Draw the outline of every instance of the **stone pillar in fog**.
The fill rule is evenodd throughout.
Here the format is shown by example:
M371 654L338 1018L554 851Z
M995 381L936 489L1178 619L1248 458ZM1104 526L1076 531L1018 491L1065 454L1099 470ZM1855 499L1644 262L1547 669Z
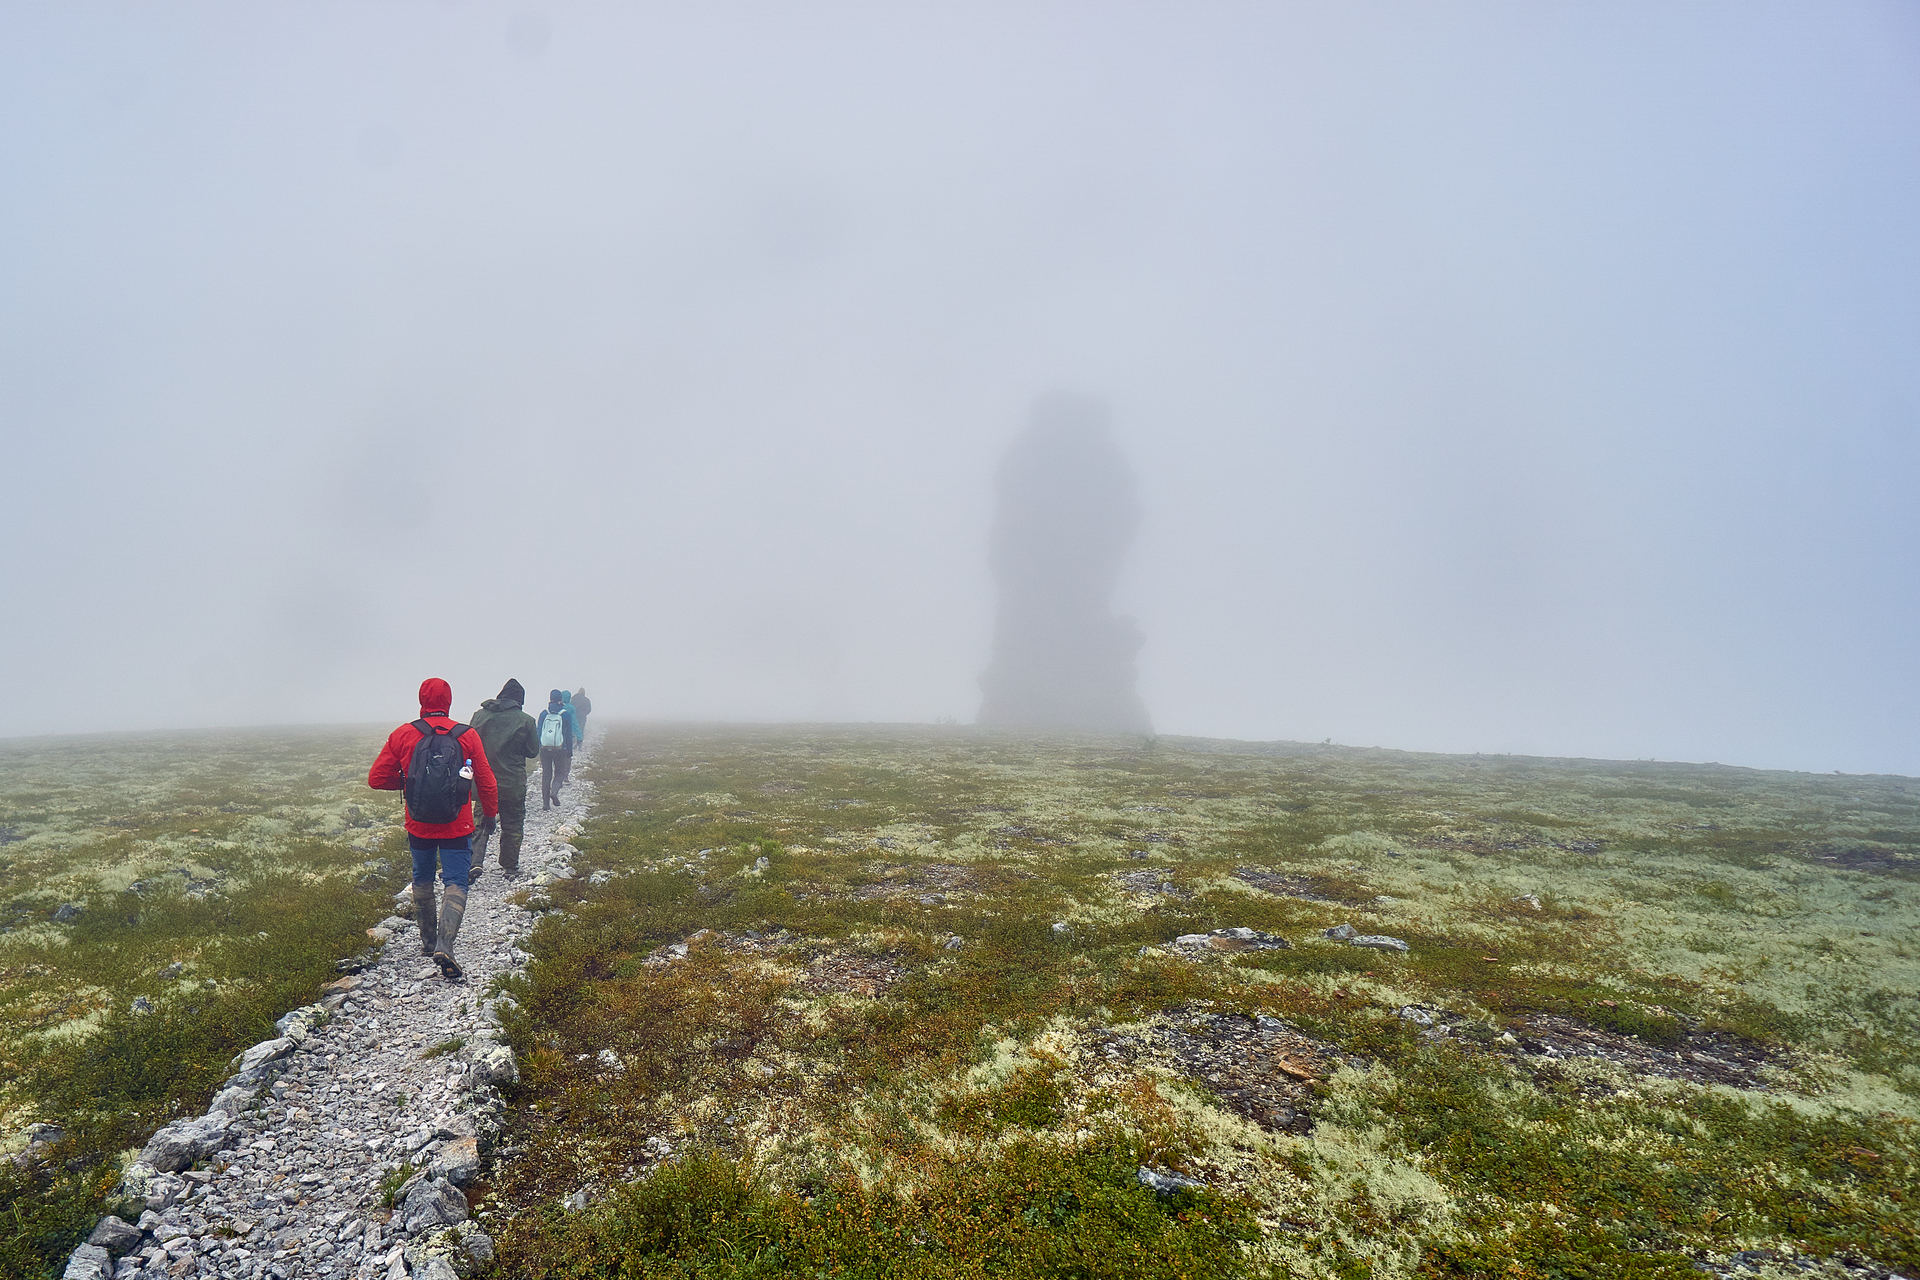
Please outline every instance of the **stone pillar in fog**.
M1141 517L1133 471L1114 441L1102 402L1055 393L1037 402L1028 426L1008 449L998 469L990 555L998 598L993 654L982 679L981 724L1144 734L1152 729L1136 686L1136 659L1143 640L1133 620L1114 614L1111 600Z

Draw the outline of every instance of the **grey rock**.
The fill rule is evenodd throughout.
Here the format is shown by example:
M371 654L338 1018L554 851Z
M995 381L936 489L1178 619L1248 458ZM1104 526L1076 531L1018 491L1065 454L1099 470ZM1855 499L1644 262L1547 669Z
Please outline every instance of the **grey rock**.
M54 912L53 919L56 923L69 923L78 917L85 909L85 905L80 903L67 903L62 905Z
M214 1097L208 1112L217 1112L236 1117L248 1110L259 1093L257 1086L235 1085L223 1089Z
M564 1203L568 1209L577 1212L582 1211L588 1206L588 1194L585 1188L581 1188L565 1199Z
M476 1264L487 1264L493 1261L495 1254L491 1237L475 1223L469 1222L456 1229L457 1233L457 1242L461 1250Z
M62 1275L62 1280L107 1280L111 1273L111 1262L107 1249L93 1244L83 1244L73 1252Z
M101 1247L114 1256L126 1253L140 1244L145 1235L140 1228L114 1215L109 1215L102 1218L89 1236L87 1243Z
M239 1075L245 1075L268 1063L286 1057L298 1047L296 1041L283 1035L257 1044L237 1055L229 1064L229 1070Z
M412 1272L413 1280L459 1280L458 1274L449 1260L435 1256L427 1259L423 1266Z
M1212 933L1179 935L1171 945L1180 950L1208 950L1228 952L1281 949L1288 949L1291 944L1281 937L1245 927L1215 929Z
M1357 931L1351 924L1344 923L1323 931L1323 937L1335 940L1348 940L1356 937Z
M147 996L141 995L134 998L130 1005L130 1012L137 1015L152 1013L154 1006Z
M1371 949L1405 953L1410 951L1410 945L1403 940L1385 935L1359 935L1349 939L1349 945Z
M160 1172L172 1172L186 1168L197 1160L217 1150L226 1142L231 1118L223 1113L216 1112L205 1116L173 1122L155 1133L141 1154L139 1161Z
M465 1186L477 1172L481 1161L476 1137L464 1137L451 1140L442 1145L429 1167L430 1174L458 1186Z
M1432 1027L1436 1019L1433 1011L1414 1005L1400 1007L1397 1011L1397 1017L1421 1027Z
M1517 895L1510 900L1514 903L1527 906L1533 910L1538 911L1543 909L1543 903L1537 895L1532 893Z
M400 1215L408 1231L415 1233L441 1226L456 1225L468 1219L468 1206L464 1195L446 1179L434 1177L417 1183L402 1202Z
M1071 927L1065 922L1054 922L1050 928L1055 937L1065 937L1071 933Z
M519 1080L517 1067L510 1049L495 1042L476 1038L459 1055L474 1066L475 1078L487 1085L502 1086L514 1084Z
M1207 1184L1198 1180L1146 1166L1140 1166L1135 1176L1140 1184L1164 1196L1183 1189L1194 1190L1206 1189Z

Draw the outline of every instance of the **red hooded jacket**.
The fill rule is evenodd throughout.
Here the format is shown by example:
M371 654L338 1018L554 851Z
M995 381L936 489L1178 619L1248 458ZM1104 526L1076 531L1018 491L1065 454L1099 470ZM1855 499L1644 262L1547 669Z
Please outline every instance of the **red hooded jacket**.
M368 786L382 790L404 790L407 767L423 734L410 722L393 730L369 771ZM470 728L461 737L460 744L471 759L483 810L487 817L498 816L498 788L479 733ZM456 723L449 715L451 691L447 681L430 677L419 686L420 718L436 726L451 728ZM470 806L463 805L458 816L450 822L437 824L416 821L409 812L405 824L408 835L428 840L455 839L472 834L475 828Z

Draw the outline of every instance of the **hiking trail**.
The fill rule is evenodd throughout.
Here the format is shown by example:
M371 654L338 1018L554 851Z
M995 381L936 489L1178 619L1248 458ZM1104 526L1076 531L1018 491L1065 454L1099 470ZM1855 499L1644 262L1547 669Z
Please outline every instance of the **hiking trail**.
M538 911L509 900L520 891L572 877L572 843L590 811L593 787L579 775L584 753L558 807L547 811L529 805L519 879L507 882L498 867L498 839L483 876L472 886L457 947L466 979L450 983L424 954L412 922L390 916L369 933L382 945L363 970L328 984L324 1000L281 1017L278 1036L244 1051L205 1115L173 1122L157 1132L124 1177L123 1190L147 1207L136 1222L106 1217L69 1261L64 1280L179 1280L192 1276L254 1278L453 1279L468 1263L491 1259L491 1240L471 1219L463 1191L502 1125L504 1110L497 1088L517 1078L512 1056L498 1037L497 1006L511 1006L511 997L487 995L494 977L520 971L530 957L518 945L532 929Z

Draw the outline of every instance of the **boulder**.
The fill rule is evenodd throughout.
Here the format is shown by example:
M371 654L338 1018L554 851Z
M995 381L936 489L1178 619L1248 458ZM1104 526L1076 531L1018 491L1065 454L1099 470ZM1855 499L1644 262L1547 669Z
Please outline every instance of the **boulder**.
M491 1237L475 1223L469 1221L455 1229L458 1246L474 1264L484 1265L493 1262L495 1254Z
M410 1234L418 1234L438 1227L456 1225L468 1219L468 1206L464 1195L445 1178L431 1177L415 1184L402 1201L399 1214Z
M431 1256L411 1272L412 1280L459 1280L459 1276L451 1261L447 1257Z
M114 1215L108 1215L100 1220L88 1238L87 1243L103 1248L111 1255L116 1256L126 1253L139 1245L145 1236L141 1229Z
M83 1244L74 1251L62 1275L62 1280L108 1280L112 1269L110 1256L105 1248L91 1244Z
M174 1203L186 1192L186 1182L172 1173L161 1173L149 1180L144 1198L144 1204L149 1212L163 1211Z
M55 923L69 923L78 917L86 909L83 903L67 903L62 905L54 912L53 919Z
M292 1053L297 1046L296 1041L284 1035L257 1044L237 1055L229 1064L229 1071L239 1075L245 1075L269 1063L285 1057Z
M294 1042L296 1046L304 1043L314 1028L325 1020L325 1012L319 1003L289 1011L276 1021L275 1025L281 1036Z
M1343 923L1343 924L1324 930L1323 936L1330 939L1341 941L1353 939L1358 932L1351 924Z
M250 1109L259 1091L257 1085L234 1085L222 1089L214 1098L209 1108L209 1114L216 1112L235 1117Z
M465 1186L478 1171L480 1160L478 1141L475 1136L454 1138L444 1143L435 1154L429 1168L431 1177L441 1178L457 1186Z
M223 1113L215 1112L204 1116L172 1122L155 1133L141 1153L138 1161L160 1172L173 1172L190 1167L194 1162L225 1145L231 1118Z
M519 1078L517 1067L510 1049L505 1046L484 1038L475 1038L461 1051L460 1056L472 1064L475 1079L485 1084L498 1087L517 1083Z
M1403 940L1385 935L1359 935L1349 939L1349 945L1353 946L1385 951L1394 951L1405 953L1410 951L1410 945Z

